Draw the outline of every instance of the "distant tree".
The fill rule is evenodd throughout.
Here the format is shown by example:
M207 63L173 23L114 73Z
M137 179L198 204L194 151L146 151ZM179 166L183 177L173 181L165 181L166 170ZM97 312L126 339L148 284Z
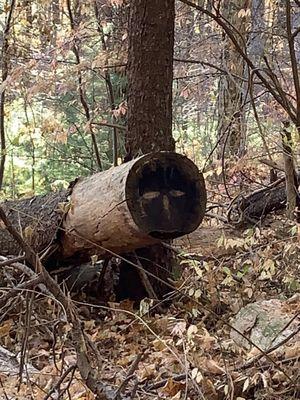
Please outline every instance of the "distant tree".
M243 80L245 73L246 62L240 55L236 48L228 36L224 33L223 38L223 49L221 55L221 66L228 73L221 75L219 84L218 107L218 128L219 150L218 155L220 159L223 156L242 156L245 152L245 139L246 135L245 112L243 105L245 98L245 83ZM237 32L237 39L241 48L246 51L246 25L249 13L244 0L231 0L223 4L222 15L227 21L234 26Z
M3 34L2 40L1 59L1 83L5 86L1 88L0 103L0 130L1 150L0 173L0 190L3 184L4 172L6 156L6 148L5 125L5 105L6 97L5 82L8 77L9 71L9 41L10 33L12 25L12 20L16 2L15 0L12 0L7 10L8 10L6 17Z

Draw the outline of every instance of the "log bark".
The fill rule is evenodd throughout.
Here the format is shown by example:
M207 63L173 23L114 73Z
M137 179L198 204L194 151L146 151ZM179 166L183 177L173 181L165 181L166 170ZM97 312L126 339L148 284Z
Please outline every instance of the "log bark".
M172 239L188 233L196 229L204 217L206 202L206 195L204 181L196 166L190 160L183 156L172 152L158 152L146 155L78 182L73 189L70 208L63 225L64 229L62 244L64 258L72 256L83 252L90 255L97 254L104 256L113 252L117 254L127 252L156 243L163 239Z
M192 161L181 155L171 152L158 152L146 155L119 166L76 181L68 190L18 201L8 201L3 203L3 207L13 225L37 253L43 253L55 242L59 247L59 251L54 255L67 262L76 259L78 263L96 254L102 257L111 256L112 253L121 254L157 243L162 239L171 239L190 233L198 227L204 216L206 204L206 191L202 175ZM5 228L0 226L0 250L2 254L19 254L20 248L9 236Z
M41 254L53 243L57 240L58 229L61 224L64 213L64 205L67 205L69 192L68 190L60 190L62 191L15 201L6 201L1 204L8 218L12 224L36 253ZM18 255L21 250L18 244L13 239L2 224L0 224L0 251L1 255Z

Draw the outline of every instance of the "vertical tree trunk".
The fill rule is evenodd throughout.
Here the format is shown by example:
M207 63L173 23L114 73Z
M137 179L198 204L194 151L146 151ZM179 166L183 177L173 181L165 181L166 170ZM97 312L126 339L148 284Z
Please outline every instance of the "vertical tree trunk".
M9 36L11 28L13 14L15 6L15 0L11 1L6 21L3 34L3 41L1 55L1 73L2 83L4 83L8 77L9 61L8 57L9 41ZM5 127L5 97L6 92L4 87L1 92L0 99L0 131L1 149L0 172L0 191L2 188L3 184L6 155Z
M101 172L102 168L102 164L99 150L95 133L94 133L91 121L92 114L88 103L87 94L85 89L85 85L83 79L82 73L79 69L78 74L78 91L80 100L86 119L88 130L91 136L93 146L96 160L98 168ZM73 15L71 0L67 0L67 9L70 22L71 29L74 33L78 28L80 17L80 3L76 0L74 3L74 9L75 11ZM72 48L77 64L80 65L81 60L79 51L78 42L75 37L73 48Z
M128 130L125 140L126 153L125 162L137 156L154 151L166 150L175 151L175 144L172 134L172 91L175 5L173 0L132 0L131 5L129 25L128 84ZM162 245L155 246L137 250L135 254L127 255L132 261L137 262L136 256L138 256L142 267L166 282L172 273L172 254ZM123 292L125 297L129 282L136 285L139 279L137 272L128 265L121 268L121 282L127 282ZM170 289L159 281L149 278L158 297L161 297ZM142 290L136 295L137 299L150 294Z
M243 86L243 81L245 69L245 62L239 54L231 40L224 34L224 43L222 57L222 68L229 72L221 77L219 85L218 110L219 117L218 128L219 147L218 158L234 156L242 156L245 152L245 131L246 127L244 111L242 106L244 101ZM229 0L224 6L222 13L223 17L225 18L234 26L238 33L236 33L237 41L244 50L246 45L246 21L249 10L245 9L246 5L244 0Z
M107 91L108 101L110 105L112 113L115 110L116 106L114 91L111 75L109 69L105 69L104 72L105 79ZM101 18L100 11L98 6L97 1L94 1L94 5L95 15L97 22L97 29L100 35L102 46L103 51L105 52L108 50L107 47L104 34L103 29L101 25ZM113 127L112 146L112 152L113 166L118 166L118 131L116 127ZM115 117L113 114L113 120L114 124L117 122Z
M292 136L290 130L290 125L289 121L283 122L284 126L282 136L282 140L283 154L286 184L287 208L287 215L289 219L294 220L296 216L296 211L298 215L298 211L295 207L299 205L298 178L295 167Z
M257 65L261 65L265 49L266 41L266 29L265 12L266 14L265 0L252 0L251 9L251 33L249 39L248 49L248 54L251 59L256 62Z
M131 4L129 28L128 80L128 132L126 136L126 161L138 155L153 151L166 150L172 151L176 148L172 134L172 92L173 70L174 26L175 11L174 0L132 0Z

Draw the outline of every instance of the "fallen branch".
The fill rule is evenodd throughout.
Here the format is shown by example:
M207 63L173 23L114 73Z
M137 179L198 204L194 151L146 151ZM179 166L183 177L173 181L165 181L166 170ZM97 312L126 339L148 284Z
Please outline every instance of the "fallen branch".
M50 398L52 394L59 391L60 386L66 378L70 373L74 373L77 367L76 363L75 365L72 365L68 368L65 371L61 376L57 382L50 390L44 398L43 400L46 400ZM56 396L56 398L60 398L62 394L63 393L57 393Z
M296 330L286 337L281 341L267 350L263 353L261 353L256 356L252 358L242 365L241 365L239 369L246 369L250 368L257 362L266 355L271 353L279 348L285 344L289 341L300 332L300 325L297 330ZM233 370L236 370L236 367L234 367Z
M160 388L165 386L167 383L169 379L171 379L176 382L177 382L188 379L187 378L187 374L186 373L182 373L182 374L175 375L175 376L164 379L153 384L145 387L145 390L150 391L152 391Z
M129 382L134 376L134 372L137 370L139 363L141 360L143 356L143 353L141 353L137 355L137 356L130 367L124 380L121 384L116 392L114 397L113 400L119 400L121 399L121 395L125 390Z
M8 258L3 260L3 261L0 262L0 267L8 266L17 262L22 261L26 258L23 256L18 256L20 257L16 257L8 259Z
M246 196L239 196L234 199L229 206L227 216L228 222L236 226L243 226L249 224L256 224L262 221L264 217L273 211L283 209L286 207L286 193L285 180L284 178L280 178L272 184L267 187L262 188L255 191Z

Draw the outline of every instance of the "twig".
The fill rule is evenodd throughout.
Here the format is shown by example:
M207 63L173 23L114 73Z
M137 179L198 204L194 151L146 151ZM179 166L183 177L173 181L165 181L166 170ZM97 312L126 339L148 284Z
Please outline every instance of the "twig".
M15 10L16 4L16 0L11 0L10 4L6 3L8 13L2 35L1 64L2 69L1 74L1 81L2 85L7 79L9 74L9 62L8 53L10 44L9 42L9 38L12 26L13 14ZM0 137L1 145L0 168L0 189L2 189L6 156L7 148L6 150L5 121L5 111L6 91L4 87L0 94Z
M116 105L113 85L110 72L108 69L105 69L104 72L105 79L108 97L113 115L113 121L117 120L113 113L116 108ZM104 52L107 52L107 46L103 29L101 22L101 17L97 3L95 0L94 4L95 14L97 22L97 30L100 36L102 44L102 48ZM113 138L112 142L113 158L113 166L118 166L118 131L116 126L113 126Z
M134 252L136 259L137 265L139 266L138 271L138 273L140 277L148 296L153 299L158 300L157 296L149 279L136 253L137 252ZM163 310L161 306L159 305L158 304L157 309L160 311L158 312L162 312Z
M1 375L0 378L0 385L3 391L3 392L5 399L6 400L10 400L10 399L7 394L1 378Z
M24 319L25 319L24 324L22 343L21 348L20 355L19 376L18 390L21 390L20 389L22 382L22 378L24 370L26 358L26 354L28 342L29 334L30 336L30 331L32 312L32 308L34 296L33 293L29 293L27 292L25 297L26 303L26 309Z
M149 386L146 385L145 389L150 391L158 389L166 385L166 384L170 378L169 376L169 378L164 379L160 381ZM177 382L184 380L187 378L187 374L185 373L177 375L176 375L172 377L171 378L173 380Z
M209 67L215 69L220 72L227 75L229 74L227 70L221 68L211 63L199 60L191 59L182 59L174 58L174 62L185 63L196 64L200 64L200 65ZM233 74L231 75L243 81L246 81L245 78L235 74Z
M60 378L55 385L54 385L43 399L44 400L46 400L50 398L53 393L57 390L66 378L70 373L76 370L77 366L75 363L74 365L72 365L62 374Z
M223 216L216 214L217 213L206 212L205 215L206 216L210 218L215 218L223 222L228 223L228 219Z
M5 260L0 262L0 267L7 266L8 266L17 262L22 261L26 258L23 256L18 256L20 257L10 258L12 259L7 259Z
M80 100L86 119L88 130L91 135L91 137L95 153L97 164L100 171L102 170L102 164L98 147L97 141L91 125L91 111L88 103L86 94L84 88L84 83L82 79L82 74L80 70L78 70L78 91ZM76 25L71 6L71 1L67 0L66 4L72 32L74 33L78 27ZM75 38L72 50L75 56L76 62L79 67L81 61L79 51L78 44Z
M139 363L141 360L143 356L143 353L139 353L131 365L128 371L124 380L119 387L115 394L113 398L113 400L119 400L121 395L125 390L127 386L129 381L134 377L134 372L137 370Z
M167 281L162 279L158 276L149 271L145 271L146 274L152 277L157 281L162 283L171 289L175 292L187 298L207 312L214 318L221 322L232 330L240 335L244 339L252 346L258 350L281 372L286 376L290 383L295 384L293 380L280 366L272 357L263 350L256 344L245 334L238 329L233 326L227 319L219 315L212 309L196 299L195 298L184 293L179 289L175 287ZM96 247L106 251L113 256L118 258L138 269L142 268L130 260L121 255L111 250L100 245L94 241L90 240L86 238L81 235L74 228L72 234L88 243L92 244ZM98 306L104 309L104 306Z
M96 125L108 127L115 128L119 130L127 131L127 127L122 125L116 124L105 122L94 122L94 121L90 124L92 125Z
M299 77L298 64L295 48L295 35L293 35L292 30L291 4L290 0L286 0L286 26L288 43L289 47L290 59L294 84L294 86L297 102L296 100L297 108L297 112L296 110L298 124L296 125L299 129L300 115L300 81Z
M36 275L36 277L29 281L27 281L13 288L6 294L2 297L0 299L0 308L4 306L10 298L12 298L17 295L20 291L31 289L43 282L43 277L40 273L40 275Z
M276 169L280 171L284 172L284 168L285 167L281 166L275 162L267 159L259 159L260 162L268 166L273 169Z
M28 277L32 279L37 278L38 276L35 272L24 264L18 263L20 262L16 262L10 265L12 267L23 273ZM38 286L39 290L46 295L51 296L52 296L51 293L42 282Z
M259 68L257 68L247 54L240 45L233 30L223 18L221 18L219 14L215 14L204 7L197 4L189 0L179 0L183 3L205 14L215 21L223 30L228 36L232 42L237 51L240 55L245 61L251 70L253 70L255 74L260 80L261 82L269 91L274 98L283 108L288 114L292 121L297 125L297 119L296 110L292 103L288 100L283 92L282 88L278 80L274 87L271 82L267 79Z
M254 71L250 71L249 85L249 89L250 101L252 106L253 112L262 141L266 152L271 162L273 161L272 158L264 133L260 122L254 98L253 89L253 81Z
M242 365L241 365L239 369L246 369L252 367L255 363L268 354L269 354L288 342L291 339L295 336L300 332L300 325L297 330L293 332L288 336L282 340L282 341L268 349L269 350L264 351L264 353L261 353L255 357L252 358Z
M132 400L133 400L136 394L139 384L139 383L138 379L135 379L134 386L131 393L130 398Z

